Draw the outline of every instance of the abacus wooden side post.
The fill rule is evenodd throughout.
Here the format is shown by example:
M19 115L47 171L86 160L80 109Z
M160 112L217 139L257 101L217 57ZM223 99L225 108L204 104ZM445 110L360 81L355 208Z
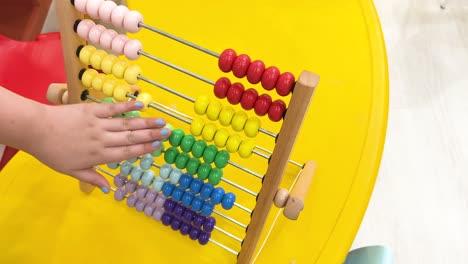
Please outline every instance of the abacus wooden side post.
M85 44L73 30L76 20L84 18L78 13L69 0L59 0L55 1L60 30L65 69L66 71L66 77L68 89L68 103L70 104L81 103L81 93L83 92L84 88L79 78L79 71L83 68L80 62L75 55L78 47ZM83 192L90 193L94 188L94 186L80 181L80 188Z
M276 144L270 159L268 168L264 178L262 187L258 195L257 203L255 207L240 251L238 257L238 263L245 264L250 263L253 255L255 251L266 220L273 202L274 197L282 180L284 173L289 161L296 138L301 128L313 96L315 89L319 82L319 76L310 72L302 72L297 81L284 119L281 131L278 135Z

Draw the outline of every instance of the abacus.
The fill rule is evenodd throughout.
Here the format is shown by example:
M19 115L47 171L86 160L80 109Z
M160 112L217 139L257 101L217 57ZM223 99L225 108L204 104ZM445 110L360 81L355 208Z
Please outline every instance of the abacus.
M156 151L128 160L96 167L98 171L113 178L114 199L120 202L125 200L128 206L191 239L201 246L211 243L235 255L238 263L251 263L262 236L272 205L281 209L287 218L295 221L304 207L304 201L316 168L315 162L311 160L303 164L290 160L296 139L320 78L312 72L303 71L297 79L289 72L281 73L277 67L268 67L260 60L253 60L246 54L238 55L234 49L227 48L220 54L149 25L145 24L142 14L125 6L106 0L72 0L57 2L67 79L67 85L52 84L49 88L47 99L55 104L94 103L110 103L136 100L145 104L141 112L130 112L114 118L130 118L147 114L153 110L172 119L167 126L172 132L168 140ZM214 81L146 52L141 42L95 22L97 19L136 36L142 30L150 31L215 58L217 62L209 67L218 67L221 74L233 74L234 78L247 80L250 84L260 86L267 92L260 94L260 88L246 88L243 84L225 76ZM150 60L212 86L214 97L202 95L195 99L174 88L162 84L147 76L136 62L141 58ZM150 93L139 86L141 82L159 91L179 97L192 105L192 113L184 113L153 99ZM280 188L288 165L294 166L299 170L290 189ZM266 170L262 173L242 165L242 160L256 159L265 164ZM257 145L255 138L261 135L270 138L275 148L271 151ZM281 129L276 133L262 127L262 119L279 124ZM236 219L228 214L232 210L240 210L244 215L241 219ZM93 190L92 186L80 182L81 191L89 193ZM282 98L274 101L269 93L275 93ZM258 192L250 189L250 185L260 185ZM231 179L234 170L236 180ZM253 205L250 209L245 203Z

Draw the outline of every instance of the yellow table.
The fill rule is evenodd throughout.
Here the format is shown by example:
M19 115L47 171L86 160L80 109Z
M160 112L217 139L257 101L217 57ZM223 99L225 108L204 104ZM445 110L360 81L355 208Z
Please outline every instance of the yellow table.
M306 202L306 208L297 221L290 221L280 215L264 247L257 258L257 263L342 263L352 243L368 204L378 172L386 132L388 99L388 83L386 53L378 18L371 0L295 1L194 1L183 0L179 1L128 1L129 7L142 11L147 23L218 52L230 48L297 75L303 70L310 70L322 77L292 157L300 163L310 159L317 161L318 168ZM25 153L19 153L0 174L0 263L233 263L236 259L233 255L214 245L201 246L149 218L97 191L88 196L80 192L75 181L50 170ZM144 30L136 35L143 41L144 50L182 66L213 80L222 76L235 77L220 72L216 67L216 59ZM204 94L212 94L212 87L143 58L140 62L147 76L194 97ZM192 115L190 104L173 96L168 96L148 85L142 85L143 90L152 90L154 98ZM284 186L290 184L297 170L292 166L285 177ZM253 160L244 163L260 171L264 169ZM265 127L277 131L279 125L268 124L265 119ZM264 138L259 142L271 147L271 140ZM245 180L245 185L255 188L255 184ZM273 210L269 225L278 211ZM227 170L226 175L234 172Z

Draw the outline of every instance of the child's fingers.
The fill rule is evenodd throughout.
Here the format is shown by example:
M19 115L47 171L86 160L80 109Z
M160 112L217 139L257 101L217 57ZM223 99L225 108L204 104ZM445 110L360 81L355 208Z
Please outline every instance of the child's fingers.
M118 132L116 131L138 130L142 129L163 128L166 124L166 120L162 118L114 118L108 119L101 120L104 129L108 131L113 131Z
M130 130L119 132L112 132L106 133L103 142L104 146L109 147L117 147L122 146L139 144L146 143L152 143L155 141L160 141L169 137L170 135L170 129L143 129L141 130Z
M157 141L153 141L155 142L150 142L146 143L130 145L125 146L111 147L105 148L102 152L104 162L101 163L110 163L114 161L118 161L127 160L135 157L144 155L152 152L159 149L161 146L161 142Z
M140 102L130 101L128 102L113 103L105 104L96 104L96 108L95 113L97 117L104 118L112 117L118 115L122 114L126 112L137 110L139 110L143 108L143 104Z
M85 170L76 171L72 176L84 182L86 182L99 188L105 193L107 194L110 190L110 185L109 183L103 176L92 169L83 169Z

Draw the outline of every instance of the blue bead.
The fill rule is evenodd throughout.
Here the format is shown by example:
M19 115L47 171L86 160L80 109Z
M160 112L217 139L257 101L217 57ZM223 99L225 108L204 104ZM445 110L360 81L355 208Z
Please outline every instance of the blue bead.
M166 197L170 197L171 196L174 189L175 189L175 185L174 185L169 182L165 182L162 188L162 192Z
M170 164L165 164L161 166L159 173L161 178L166 179L168 178L173 168Z
M210 216L214 209L214 204L209 201L205 202L204 203L201 210L202 215L207 217Z
M150 154L147 154L143 156L140 162L140 167L145 170L149 170L151 167L154 161L154 157Z
M115 163L111 163L107 164L108 168L113 169L117 169L119 167L119 163L117 162Z
M193 180L190 186L190 191L194 194L198 194L200 191L203 185L203 180L202 180L198 178L197 178Z
M189 192L185 192L182 198L182 204L187 207L191 205L193 198L194 200L194 195Z
M179 180L179 184L181 188L186 189L190 186L193 179L193 176L189 174L186 173L180 176L182 177Z
M226 210L230 210L233 206L236 199L236 196L232 193L230 192L225 194L222 200L222 207Z
M214 186L209 183L205 183L202 188L200 192L200 197L205 200L206 200L210 198L212 193L214 189Z
M137 166L133 168L131 172L131 178L136 181L139 181L141 178L144 171L140 166Z
M125 161L125 163L124 161L120 167L120 174L125 175L123 176L128 176L132 170L134 166L133 164L127 161Z
M155 176L155 174L152 170L148 170L143 173L143 175L141 181L144 186L148 186L152 183Z
M192 210L196 211L196 212L200 211L203 205L204 201L203 199L198 196L196 196L193 200L191 206Z
M182 174L182 170L178 169L179 168L174 168L171 172L169 178L170 178L170 182L174 184L177 184L178 183L180 179Z
M219 187L216 187L212 193L211 198L211 200L212 202L217 205L217 204L221 203L222 200L224 196L225 192L223 188Z
M175 201L181 201L182 198L185 192L186 191L179 186L178 186L173 190L172 195L172 199Z
M153 187L154 191L159 192L161 191L164 183L165 183L164 179L160 178L162 177L157 177L153 182Z

